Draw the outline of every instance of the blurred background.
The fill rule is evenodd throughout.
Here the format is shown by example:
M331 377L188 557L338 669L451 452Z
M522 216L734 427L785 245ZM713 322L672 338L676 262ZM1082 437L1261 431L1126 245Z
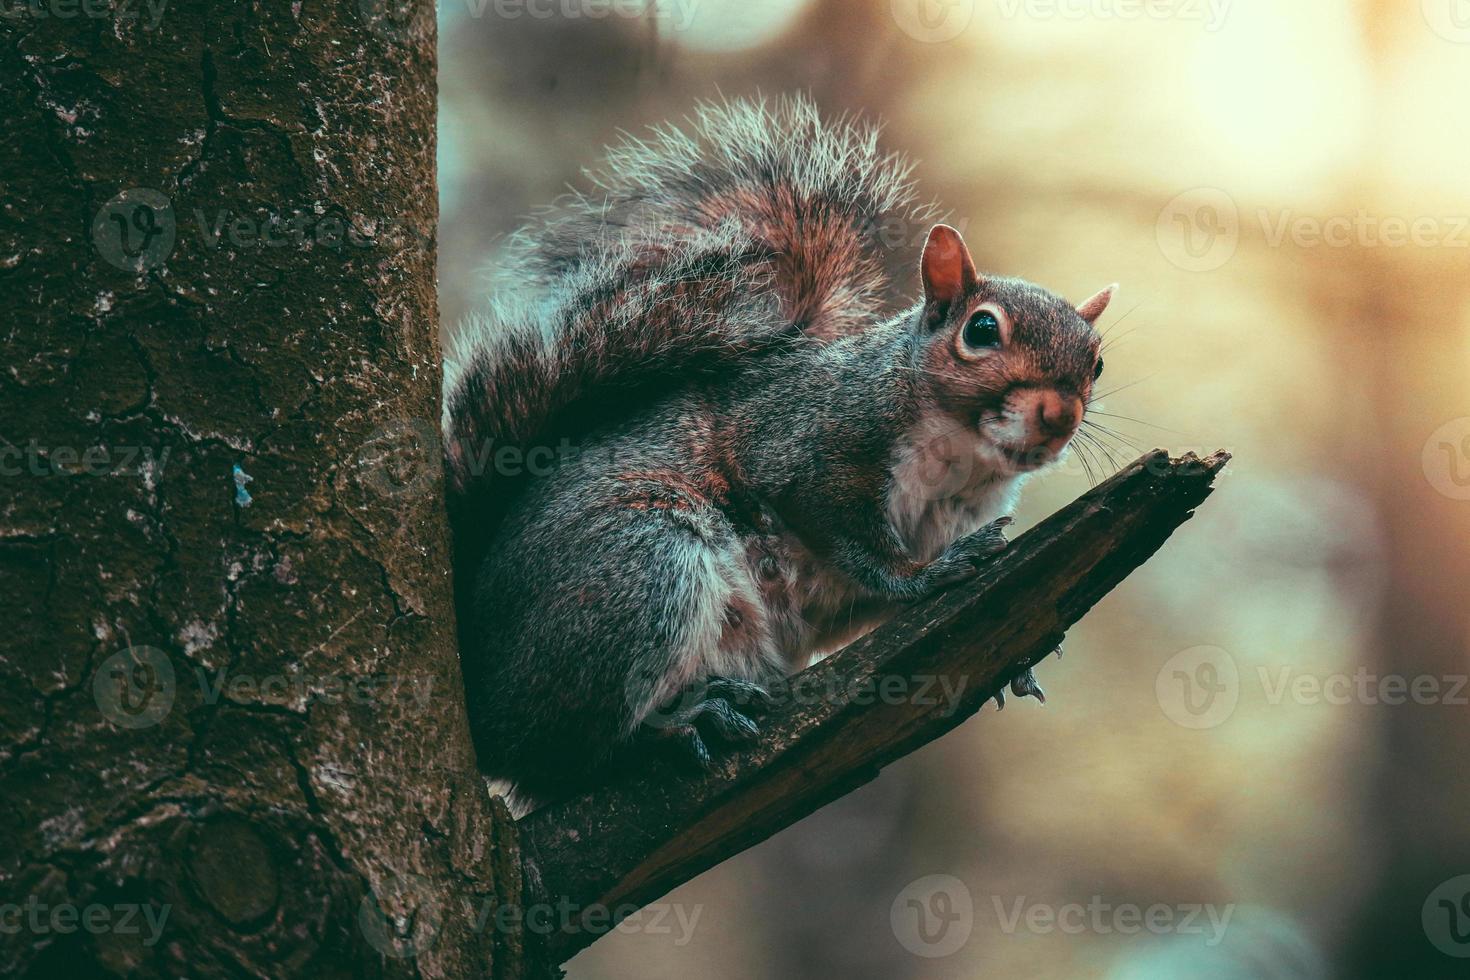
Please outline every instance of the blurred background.
M481 301L499 240L533 209L553 201L621 132L684 116L698 98L807 90L827 112L854 111L885 123L886 145L912 155L923 192L948 206L984 269L1031 278L1076 300L1115 280L1102 410L1120 463L1153 446L1236 454L1213 499L1156 556L1069 633L1066 658L1038 669L1051 701L990 708L858 792L677 890L661 923L649 915L595 944L568 965L573 979L711 977L1361 978L1470 976L1470 690L1466 690L1470 507L1470 7L1464 0L440 0L440 298L446 333ZM1019 517L1030 525L1086 488L1091 479L1076 459L1030 486Z

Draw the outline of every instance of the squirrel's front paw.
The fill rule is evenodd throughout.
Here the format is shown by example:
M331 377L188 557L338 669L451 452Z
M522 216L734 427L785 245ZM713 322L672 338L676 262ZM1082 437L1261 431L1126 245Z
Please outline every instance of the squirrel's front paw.
M687 761L691 761L704 770L715 769L715 754L711 748L711 742L723 747L752 741L759 736L759 728L749 715L764 712L774 702L771 696L761 685L733 678L711 677L694 684L643 722L644 731L671 747Z
M1008 543L1003 530L1014 522L1012 517L1003 516L953 543L936 561L940 568L935 584L941 586L953 584L974 577L985 563L1006 549Z

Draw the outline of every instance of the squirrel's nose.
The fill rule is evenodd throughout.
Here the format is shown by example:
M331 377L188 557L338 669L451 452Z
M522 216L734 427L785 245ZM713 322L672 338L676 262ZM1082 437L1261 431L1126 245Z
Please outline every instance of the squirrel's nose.
M1039 424L1043 432L1052 437L1068 436L1077 428L1082 412L1081 399L1075 396L1065 396L1054 390L1043 390L1038 401Z

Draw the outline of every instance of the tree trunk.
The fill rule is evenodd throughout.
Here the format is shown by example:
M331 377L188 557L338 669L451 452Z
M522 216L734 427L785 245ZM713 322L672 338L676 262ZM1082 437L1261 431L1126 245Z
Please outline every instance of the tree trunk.
M45 975L518 975L520 947L479 917L495 903L516 902L520 877L513 828L474 772L455 648L436 426L440 378L435 291L435 75L433 5L380 2L161 4L59 0L7 7L0 21L4 114L0 281L5 316L0 394L0 782L0 972Z

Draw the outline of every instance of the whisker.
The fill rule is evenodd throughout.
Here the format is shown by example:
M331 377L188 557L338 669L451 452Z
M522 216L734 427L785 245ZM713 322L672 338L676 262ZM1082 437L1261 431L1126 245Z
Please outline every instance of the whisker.
M1137 441L1126 435L1092 420L1084 419L1082 424L1092 429L1118 441L1123 444L1139 450L1143 448Z
M1094 451L1084 439L1078 442L1079 458L1083 461L1084 471L1090 486L1096 486L1100 479L1098 474L1101 464Z
M1113 350L1119 344L1142 328L1141 324L1115 337L1111 336L1104 338L1099 350L1100 354L1105 354Z
M1080 439L1079 444L1087 446L1092 454L1100 454L1107 459L1108 463L1116 472L1120 467L1119 462L1107 447L1102 444L1089 434L1079 432ZM1099 469L1102 462L1098 461Z
M1113 452L1114 448L1096 434L1088 432L1088 439L1100 448L1116 466L1121 464L1118 456ZM1144 452L1143 447L1136 444L1130 444L1119 441L1117 447L1118 451L1123 454ZM1117 438L1112 435L1106 438Z
M1074 443L1072 447L1076 457L1084 472L1084 477L1091 486L1091 477L1088 468L1087 458L1080 443Z
M1152 379L1157 376L1157 372L1135 381L1110 390L1108 392L1092 396L1092 401L1099 401L1119 392L1127 390L1132 387Z
M1176 435L1184 436L1184 433L1178 430L1172 429L1138 419L1105 412L1097 410L1088 409L1087 414L1116 419L1147 426Z
M1105 341L1117 327L1120 324L1140 308L1140 305L1135 305L1116 319L1116 320L1100 333L1100 335Z
M1122 462L1107 445L1094 437L1090 437L1107 457L1115 472L1122 467Z
M1078 460L1082 465L1085 476L1091 486L1096 485L1095 464L1096 460L1085 440L1074 438L1072 445L1076 451Z

